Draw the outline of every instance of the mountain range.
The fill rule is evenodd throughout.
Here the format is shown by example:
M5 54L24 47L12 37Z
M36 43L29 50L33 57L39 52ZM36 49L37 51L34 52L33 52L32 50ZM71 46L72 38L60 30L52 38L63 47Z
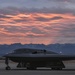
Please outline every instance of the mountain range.
M13 43L15 44L11 44L9 45L5 44L1 45L0 43L0 56L1 56L7 53L11 52L16 49L23 48L28 48L37 49L48 50L52 51L63 54L75 54L75 44L68 44L70 43L62 44L57 43L55 44L50 44L46 45L42 44L25 44L17 43Z

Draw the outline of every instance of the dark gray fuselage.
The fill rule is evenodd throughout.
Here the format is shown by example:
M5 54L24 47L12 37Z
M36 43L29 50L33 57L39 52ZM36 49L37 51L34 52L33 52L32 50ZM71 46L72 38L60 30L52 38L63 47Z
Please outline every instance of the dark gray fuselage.
M58 54L54 52L44 50L30 49L18 49L20 50L16 50L15 52L7 54L3 57L5 57L9 59L14 62L18 62L20 64L21 63L24 68L24 66L27 67L29 69L35 67L51 67L53 69L58 69L56 68L62 69L60 68L65 68L65 67L62 61L69 60L75 60L75 55L66 55Z

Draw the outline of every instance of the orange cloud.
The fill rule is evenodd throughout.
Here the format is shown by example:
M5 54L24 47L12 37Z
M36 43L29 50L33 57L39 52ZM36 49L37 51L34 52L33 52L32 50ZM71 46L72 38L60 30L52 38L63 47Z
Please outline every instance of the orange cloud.
M33 39L37 39L38 40L33 40L33 43L46 43L44 44L55 42L52 40L56 37L62 37L73 36L75 31L75 30L73 30L75 27L73 26L75 23L75 16L71 14L60 14L44 13L18 13L20 14L12 15L1 15L0 24L0 39L2 36L3 40L5 36L6 37L8 38L6 39L10 38L9 40L11 41L7 41L5 42L12 43L10 42L15 42L12 38L13 38L18 41L15 41L17 42L20 41L18 42L25 43L23 42L28 43L31 42L28 40L35 38ZM70 35L69 33L71 30L71 33L74 33ZM26 38L26 42L24 41ZM72 26L70 25L73 24ZM67 34L68 31L68 36ZM5 38L4 42L5 40L6 40Z

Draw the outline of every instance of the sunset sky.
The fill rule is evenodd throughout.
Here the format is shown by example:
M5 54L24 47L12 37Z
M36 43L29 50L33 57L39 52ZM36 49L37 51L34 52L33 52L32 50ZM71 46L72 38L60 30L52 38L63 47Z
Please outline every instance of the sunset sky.
M7 44L18 43L27 44L31 43L38 44L45 44L62 43L75 43L75 0L0 0L0 44Z

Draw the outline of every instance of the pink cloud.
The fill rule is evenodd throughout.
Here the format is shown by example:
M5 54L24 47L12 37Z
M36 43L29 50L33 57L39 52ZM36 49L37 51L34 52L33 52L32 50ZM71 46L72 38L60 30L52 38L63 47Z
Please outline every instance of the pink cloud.
M74 39L75 35L74 37L75 29L74 31L75 27L75 24L74 26L75 22L74 23L75 19L75 16L71 14L56 14L52 13L54 14L50 13L24 13L26 14L22 13L18 13L20 14L11 15L13 14L7 15L1 15L0 24L0 38L4 40L3 41L0 43L4 42L2 43L6 42L4 43L10 43L15 42L16 39L16 42L27 43L32 42L28 40L30 40L34 38L35 40L31 41L34 43L46 43L44 44L58 42L60 43L61 42L60 39L64 39L64 43L66 41L66 42L68 41L70 42L69 40L73 37ZM5 36L8 39L5 39L4 41ZM68 40L65 39L68 37ZM24 41L25 39L26 41L26 42ZM15 40L12 39L14 38ZM69 34L70 33L72 34ZM7 40L9 41L6 41Z

